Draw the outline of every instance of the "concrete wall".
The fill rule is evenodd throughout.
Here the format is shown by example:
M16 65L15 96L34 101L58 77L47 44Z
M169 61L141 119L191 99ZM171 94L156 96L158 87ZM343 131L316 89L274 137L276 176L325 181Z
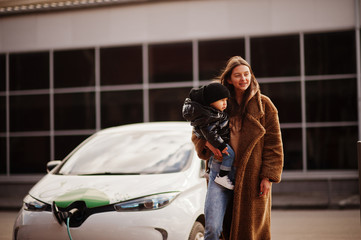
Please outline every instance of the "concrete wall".
M237 36L278 34L303 31L310 32L353 28L355 24L355 0L349 0L251 0L216 0L212 1L177 1L125 6L109 7L105 8L43 13L18 16L12 16L0 18L0 52L7 52L80 47L86 46L109 45L122 45L149 42L164 42L208 38L221 38Z

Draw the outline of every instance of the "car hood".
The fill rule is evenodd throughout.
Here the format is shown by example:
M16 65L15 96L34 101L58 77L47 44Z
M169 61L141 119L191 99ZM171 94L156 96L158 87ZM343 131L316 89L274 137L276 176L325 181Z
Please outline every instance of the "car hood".
M166 192L177 191L183 191L196 182L189 179L183 171L179 173L143 175L128 175L106 176L102 175L98 176L69 176L48 174L42 179L30 190L29 194L33 197L43 202L50 204L54 201L60 204L69 204L78 200L84 200L89 207L93 207L115 203L149 195Z

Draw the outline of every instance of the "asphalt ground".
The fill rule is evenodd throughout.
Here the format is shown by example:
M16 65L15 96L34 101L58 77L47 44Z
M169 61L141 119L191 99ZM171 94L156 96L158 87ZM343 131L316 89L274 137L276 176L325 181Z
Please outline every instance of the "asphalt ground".
M273 240L353 240L361 240L361 232L360 209L352 209L350 210L272 210L272 226L271 228ZM13 224L17 215L17 211L0 211L0 240L11 240Z

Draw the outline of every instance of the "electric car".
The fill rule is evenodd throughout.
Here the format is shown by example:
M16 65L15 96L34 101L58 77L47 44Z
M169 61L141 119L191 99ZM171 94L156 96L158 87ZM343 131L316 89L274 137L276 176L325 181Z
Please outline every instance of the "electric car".
M158 122L133 124L110 128L99 131L87 139L76 148L62 161L52 161L47 164L48 172L29 192L23 201L23 205L15 221L13 232L13 239L17 240L26 239L97 239L122 239L143 240L147 239L192 240L203 239L204 227L204 206L206 191L206 179L202 176L204 169L204 162L198 158L191 140L192 129L187 122Z

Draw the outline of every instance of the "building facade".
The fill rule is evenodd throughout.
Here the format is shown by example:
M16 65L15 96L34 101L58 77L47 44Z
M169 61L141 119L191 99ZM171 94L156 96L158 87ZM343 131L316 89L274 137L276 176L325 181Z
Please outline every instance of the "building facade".
M239 55L245 58L251 65L263 93L269 96L279 111L285 154L285 174L308 176L314 172L325 174L330 177L334 175L355 175L357 171L357 158L356 143L360 136L360 78L360 9L359 0L291 0L261 0L257 1L215 0L211 1L152 1L134 4L117 4L107 6L11 14L5 14L6 9L0 10L0 175L9 179L19 176L45 174L45 164L50 160L62 159L77 145L91 134L103 128L130 123L155 121L182 120L181 106L190 89L209 82L217 76L229 57ZM90 5L95 1L80 1Z

